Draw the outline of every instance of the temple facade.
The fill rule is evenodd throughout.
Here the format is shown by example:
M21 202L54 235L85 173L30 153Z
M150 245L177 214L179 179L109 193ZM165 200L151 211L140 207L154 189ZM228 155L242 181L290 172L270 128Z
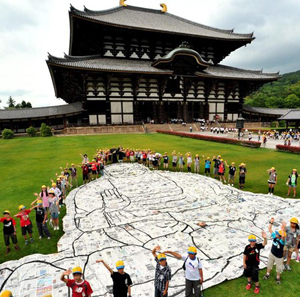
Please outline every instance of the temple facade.
M81 121L83 125L128 124L137 124L153 120L158 123L165 123L174 117L189 122L196 118L212 120L217 117L224 121L233 121L242 113L243 99L250 93L256 90L265 83L277 80L280 74L240 69L220 64L224 58L237 49L251 43L254 39L253 34L239 34L229 30L222 30L196 23L168 13L166 5L162 4L162 10L156 10L130 6L121 0L119 7L100 11L93 11L86 8L82 12L71 6L69 13L70 23L70 38L69 53L62 58L55 57L49 54L47 62L52 79L56 97L63 99L67 103L81 102L82 106L82 117Z

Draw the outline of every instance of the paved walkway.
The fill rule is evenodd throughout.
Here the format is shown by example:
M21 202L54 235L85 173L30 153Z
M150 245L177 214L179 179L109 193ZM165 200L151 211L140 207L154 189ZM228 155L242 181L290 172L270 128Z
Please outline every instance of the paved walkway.
M272 149L276 149L276 145L280 144L283 145L285 141L281 140L276 140L269 138L268 140L267 138L266 148ZM211 136L218 137L222 137L226 138L227 136L227 134L218 134L210 132L206 132L194 131L196 132L192 132L192 134L198 134ZM292 146L294 146L299 147L300 145L299 141L292 141ZM258 141L258 135L254 134L252 140L254 141ZM243 140L249 140L245 138L244 138ZM263 148L263 144L261 147Z

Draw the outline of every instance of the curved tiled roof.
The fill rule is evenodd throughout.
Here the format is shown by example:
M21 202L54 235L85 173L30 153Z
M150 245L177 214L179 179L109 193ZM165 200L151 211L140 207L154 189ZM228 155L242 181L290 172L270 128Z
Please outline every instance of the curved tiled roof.
M282 115L279 119L280 120L298 120L299 122L300 118L300 109L292 109L290 110L286 113Z
M185 35L214 39L233 40L237 41L239 40L251 42L254 38L253 33L247 34L242 34L234 33L233 30L223 30L203 25L177 16L169 13L165 13L159 10L150 9L132 6L121 6L107 10L97 11L93 11L86 8L82 11L78 10L71 6L70 13L71 16L75 16L96 22L114 26L151 31Z
M251 106L243 105L243 111L248 112L261 114L270 115L274 115L281 116L287 113L291 109L277 108L271 108L255 107Z
M69 114L78 113L84 111L82 107L82 103L80 102L70 104L57 106L44 107L36 108L31 108L9 109L1 109L0 112L0 120L25 119L28 119L48 117L52 116L65 115Z
M87 56L83 57L65 56L65 58L59 58L49 55L48 65L54 65L77 69L101 71L114 72L139 73L168 74L172 74L173 70L163 69L159 69L151 66L151 60L136 60L108 58L102 58L98 56ZM248 70L231 67L223 65L217 65L211 66L201 72L196 72L195 75L203 77L214 77L228 79L238 79L257 80L270 81L278 79L279 75L278 73L263 73L261 70L259 71Z

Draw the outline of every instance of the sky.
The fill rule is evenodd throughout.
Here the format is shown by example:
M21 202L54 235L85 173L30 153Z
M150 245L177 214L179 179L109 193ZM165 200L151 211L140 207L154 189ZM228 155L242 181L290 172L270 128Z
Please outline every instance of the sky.
M83 6L93 10L101 10L119 6L119 0L0 0L0 101L0 109L7 105L7 101L10 95L19 103L23 100L28 101L35 107L66 104L63 100L55 97L53 86L46 62L48 52L55 56L63 57L64 52L69 53L69 18L68 14L70 3L77 9L83 10ZM249 33L254 32L255 40L250 44L237 50L223 60L222 64L246 69L257 70L262 69L266 72L276 72L280 70L280 74L300 70L300 0L177 0L126 0L128 5L138 6L156 9L161 9L159 5L162 1L167 4L169 13L206 25L222 29L233 29L237 33Z

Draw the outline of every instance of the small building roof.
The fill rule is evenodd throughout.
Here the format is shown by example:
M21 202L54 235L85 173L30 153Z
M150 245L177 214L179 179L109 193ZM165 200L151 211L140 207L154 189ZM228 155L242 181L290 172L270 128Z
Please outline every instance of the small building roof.
M169 69L159 69L151 66L152 62L149 60L138 60L117 58L102 58L99 56L91 56L77 57L65 55L65 58L59 58L49 55L47 62L48 66L53 65L70 68L86 70L113 72L139 73L162 74L173 74L173 71ZM279 75L278 73L264 73L260 70L258 71L248 70L221 65L217 65L211 66L201 72L195 72L195 75L201 77L207 77L212 78L212 77L228 79L253 80L271 81L278 79Z
M279 120L291 121L295 120L300 121L300 109L290 109L289 111L279 118Z
M160 10L157 10L132 6L121 6L106 10L96 11L90 10L84 7L84 11L81 11L75 8L71 4L70 12L70 16L75 16L83 19L114 26L151 31L202 37L212 39L243 41L251 42L254 38L253 33L243 34L233 33L234 29L228 30L224 30L215 28L197 23Z
M281 116L285 114L290 111L290 109L278 108L271 108L255 107L251 106L243 105L243 112L249 113L253 113L267 115Z
M81 102L77 102L71 104L56 106L43 107L35 108L31 108L9 109L0 109L0 120L28 119L41 118L55 116L59 116L63 115L79 113L83 111L82 104Z

